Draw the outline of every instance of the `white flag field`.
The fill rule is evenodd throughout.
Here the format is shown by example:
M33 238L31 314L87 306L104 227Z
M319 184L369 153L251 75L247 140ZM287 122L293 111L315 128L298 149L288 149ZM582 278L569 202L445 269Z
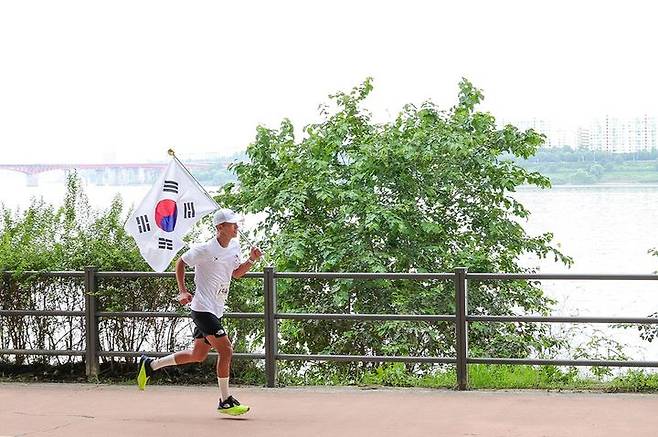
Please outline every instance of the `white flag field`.
M176 158L172 157L171 162L155 183L146 196L125 223L124 228L135 240L141 254L154 271L163 272L171 262L173 258L185 244L182 239L195 223L209 213L217 209L218 205L189 173Z

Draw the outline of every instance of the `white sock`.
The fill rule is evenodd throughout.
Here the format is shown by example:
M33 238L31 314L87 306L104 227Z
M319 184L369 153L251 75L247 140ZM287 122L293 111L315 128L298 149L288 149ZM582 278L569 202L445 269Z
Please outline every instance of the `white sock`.
M164 357L158 358L151 362L151 367L153 370L157 370L163 367L171 366L175 366L176 364L174 356L174 354L171 354Z
M223 378L218 377L218 382L221 394L221 398L223 402L224 401L230 396L229 393L229 377Z

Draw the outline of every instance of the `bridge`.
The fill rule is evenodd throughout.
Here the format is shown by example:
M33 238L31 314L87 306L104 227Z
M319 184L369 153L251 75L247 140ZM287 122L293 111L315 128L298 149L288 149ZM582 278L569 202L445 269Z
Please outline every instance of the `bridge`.
M151 183L169 163L113 163L83 164L66 163L62 164L0 164L0 170L4 170L22 173L27 176L27 186L38 186L38 175L50 171L77 171L92 182L98 185L114 185ZM197 163L184 164L189 169L208 169L214 165L210 163Z

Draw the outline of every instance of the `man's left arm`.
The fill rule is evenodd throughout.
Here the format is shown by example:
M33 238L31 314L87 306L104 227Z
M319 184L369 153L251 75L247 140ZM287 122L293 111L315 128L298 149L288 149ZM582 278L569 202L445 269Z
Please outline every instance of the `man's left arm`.
M254 263L258 261L262 255L262 253L258 247L252 247L250 253L249 258L245 262L241 264L234 270L232 274L233 278L239 278L243 276L250 270Z

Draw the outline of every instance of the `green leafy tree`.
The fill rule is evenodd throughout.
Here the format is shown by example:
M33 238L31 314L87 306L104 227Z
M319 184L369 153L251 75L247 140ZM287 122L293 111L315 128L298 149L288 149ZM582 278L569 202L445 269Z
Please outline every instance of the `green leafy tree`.
M23 212L15 212L1 207L0 228L0 270L82 270L86 266L94 265L100 269L131 270L148 270L148 266L142 258L132 239L123 229L123 205L120 197L115 198L107 210L99 211L90 208L87 198L81 187L81 180L75 173L67 177L67 188L62 207L56 208L39 200L33 200L30 206Z
M595 182L596 178L585 169L578 169L575 173L571 175L570 179L573 184L590 184Z
M605 170L604 167L599 164L594 164L590 166L589 172L597 181L601 179Z
M255 140L247 149L249 160L232 166L239 181L225 185L216 200L247 213L263 213L264 218L254 233L278 271L446 272L462 265L475 272L525 272L518 262L523 255L549 256L568 264L572 261L551 245L552 233L528 236L519 222L530 214L511 194L522 183L549 188L549 179L525 170L509 158L529 158L543 142L543 137L533 130L521 131L510 124L499 130L492 115L474 110L484 95L467 80L460 82L458 104L446 111L427 101L420 106L406 105L393 122L375 123L362 105L373 87L370 78L350 92L330 96L336 108L321 107L322 122L305 127L303 138L296 140L292 123L284 119L279 129L258 128ZM314 311L334 313L412 313L441 314L454 313L454 285L438 281L280 281L278 292L281 311ZM282 323L284 353L389 354L449 355L454 341L452 324L320 322ZM551 303L535 284L519 281L503 283L470 283L469 288L469 311L476 314L508 314L515 311L545 313ZM540 327L521 324L471 324L472 354L521 356L552 346Z

